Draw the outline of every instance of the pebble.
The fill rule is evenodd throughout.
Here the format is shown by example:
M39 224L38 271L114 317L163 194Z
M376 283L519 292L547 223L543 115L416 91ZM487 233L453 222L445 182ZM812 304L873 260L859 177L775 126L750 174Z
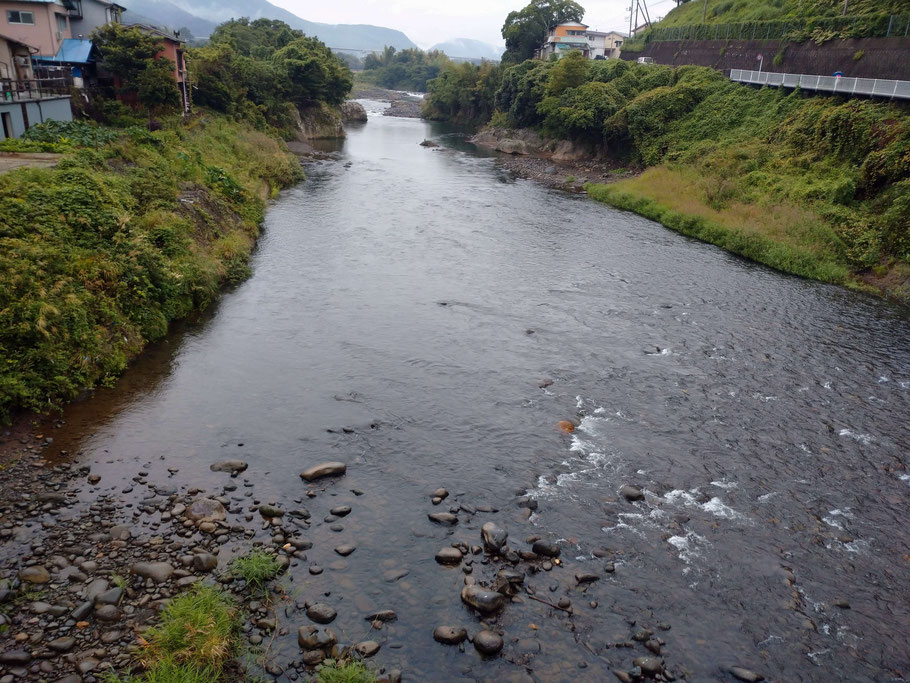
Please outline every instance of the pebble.
M120 610L114 605L103 605L95 609L95 617L101 621L111 622L118 621L121 616Z
M122 588L118 587L114 587L98 595L94 599L94 603L96 606L105 605L118 605L123 597L124 592Z
M733 676L739 680L749 683L756 683L765 680L764 676L748 669L740 667L731 667L729 671Z
M461 597L462 601L480 612L484 614L494 613L503 607L505 600L504 596L497 592L489 591L475 585L470 585L463 588L461 592Z
M540 539L533 542L532 551L536 554L542 556L554 558L558 557L561 551L557 544L553 542Z
M346 516L351 513L352 509L350 506L345 505L332 508L330 511L331 514L337 517L342 517Z
M323 629L311 625L303 626L298 629L298 642L301 648L305 650L312 650L329 648L337 643L337 636L330 628Z
M438 563L445 565L456 565L461 563L463 557L462 553L459 549L452 547L445 547L437 552L435 558Z
M354 650L361 656L365 658L371 657L378 653L380 649L380 644L375 641L372 640L368 641L364 641L359 643L354 646Z
M350 555L356 550L356 546L348 544L339 546L334 549L335 552L343 557L346 557Z
M47 644L49 648L57 652L67 652L73 648L76 643L76 639L71 636L65 636L51 641Z
M448 497L449 493L445 488L438 488L433 492L432 497L437 498L444 499Z
M272 505L265 504L259 506L259 512L261 516L267 519L280 518L284 516L284 511L277 507Z
M323 568L317 565L311 565L309 568L309 573L312 575L318 575L323 573Z
M437 513L432 513L428 514L428 518L435 523L452 526L458 522L458 518L455 514L444 512Z
M505 544L508 537L508 532L503 529L493 522L488 522L482 525L481 531L484 545L484 547L490 554L499 554Z
M662 672L663 668L663 661L656 657L640 657L633 660L633 665L639 667L644 674L654 676Z
M166 562L140 562L132 565L132 572L137 575L142 577L151 579L158 583L166 582L173 574L175 570L173 566Z
M397 614L392 610L381 610L373 613L364 618L368 621L391 622L397 620Z
M619 492L625 499L631 502L643 500L644 496L643 492L637 487L627 484L622 487Z
M600 576L597 574L585 572L578 572L575 574L575 578L578 584L582 584L591 583L599 580Z
M18 574L20 580L25 583L36 584L44 584L50 582L50 575L47 569L41 566L30 566L20 570Z
M241 460L236 460L230 459L228 460L224 460L214 463L210 466L210 470L214 472L227 472L234 475L244 472L248 468L248 464Z
M473 641L475 648L484 655L494 655L501 651L503 647L503 640L501 636L489 630L482 630L474 636Z
M313 481L324 477L345 475L346 471L346 464L339 462L325 462L307 469L300 474L300 477L306 481Z
M307 608L306 613L309 618L316 623L325 624L331 623L336 618L337 614L336 610L329 606L323 603L314 603Z
M217 500L206 498L201 498L194 501L186 511L186 517L191 520L198 522L211 522L222 521L226 519L226 512L223 504Z
M198 571L207 572L213 571L217 566L218 560L216 555L209 553L198 553L192 557L193 568Z
M0 663L14 665L28 664L31 660L31 656L27 651L21 650L10 650L5 652L0 653Z
M433 636L436 641L445 644L456 645L464 641L467 637L467 632L465 628L457 626L439 626L434 631Z

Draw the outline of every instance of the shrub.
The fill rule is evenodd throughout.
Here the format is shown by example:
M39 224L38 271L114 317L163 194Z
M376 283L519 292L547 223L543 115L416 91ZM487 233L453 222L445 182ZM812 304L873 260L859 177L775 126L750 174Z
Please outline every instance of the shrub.
M262 590L267 582L276 577L281 572L281 565L276 555L260 548L256 548L244 555L234 559L230 566L232 574L244 579L253 590Z

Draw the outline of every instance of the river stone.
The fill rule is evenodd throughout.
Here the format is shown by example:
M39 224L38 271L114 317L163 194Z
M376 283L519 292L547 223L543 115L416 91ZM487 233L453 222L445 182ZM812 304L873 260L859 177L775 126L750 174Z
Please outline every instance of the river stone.
M467 632L465 628L453 626L439 626L434 631L433 636L436 641L445 644L456 645L464 641L467 637Z
M463 555L459 549L452 547L445 547L438 551L435 558L438 563L446 565L455 565L461 563Z
M145 578L151 579L157 583L161 583L167 581L175 571L174 567L170 564L166 562L140 562L133 565L132 569L133 573Z
M86 601L74 609L71 614L71 618L77 621L83 621L90 615L93 608L93 601Z
M11 665L23 665L29 663L31 660L31 655L27 651L21 650L12 650L0 653L0 663Z
M557 544L553 542L540 539L533 543L532 550L536 555L554 558L559 556L561 551Z
M356 549L356 546L348 544L346 545L339 546L334 549L335 552L343 557L346 557L353 553Z
M191 520L198 522L211 522L222 521L226 519L226 512L223 504L216 500L208 498L201 498L194 501L186 511L186 517Z
M346 464L339 462L325 462L310 468L300 473L300 477L306 481L312 481L329 476L338 476L346 474Z
M71 636L64 636L51 641L47 644L49 648L57 652L66 652L72 649L76 643L76 639Z
M658 657L640 657L633 660L633 665L639 667L644 674L652 676L662 672L663 668L663 661Z
M323 629L309 624L298 629L298 642L301 648L308 651L311 650L330 648L337 643L337 636L330 628Z
M476 649L484 655L494 655L503 649L503 640L501 636L489 630L482 630L474 636L473 642Z
M77 674L73 674L66 676L57 680L56 683L82 683L83 680L82 677Z
M381 611L374 612L365 617L365 620L370 621L391 622L397 620L397 614L392 610L379 610Z
M504 545L508 537L508 532L503 529L493 522L488 522L482 525L482 536L485 549L492 554L498 554Z
M336 618L337 614L336 610L329 606L323 603L314 603L307 608L306 613L309 618L316 623L325 624L331 623Z
M18 574L20 580L25 583L36 584L44 584L50 582L50 575L47 569L41 566L30 566L20 570Z
M101 621L110 622L118 621L121 616L120 610L114 605L103 605L95 609L95 617Z
M350 506L345 505L341 506L335 507L330 510L330 514L338 517L342 517L346 516L351 513L352 509Z
M631 502L643 500L644 496L643 492L637 487L630 485L624 485L619 492L625 499Z
M119 604L124 592L122 588L118 587L114 587L94 597L94 604L97 606L106 604L113 605Z
M597 574L585 572L576 572L575 577L578 584L582 584L591 583L599 580L600 576Z
M441 512L439 513L432 513L428 514L428 518L435 523L452 526L458 522L457 516L451 513Z
M448 497L449 493L446 488L438 488L433 492L432 497L437 498L443 500Z
M232 474L232 475L243 472L248 468L248 464L241 460L229 459L214 463L210 466L210 470L214 472L226 472Z
M270 519L273 518L280 518L284 516L284 511L277 507L272 505L265 504L259 506L259 512L262 517Z
M756 683L765 680L763 676L746 668L738 667L731 667L729 670L732 675L739 680L749 683Z
M461 597L462 601L480 612L484 614L490 614L495 612L503 607L505 600L504 596L497 592L489 591L475 585L470 585L463 588L461 592Z
M193 555L192 561L194 569L198 571L207 572L213 571L217 567L218 561L217 557L210 553L200 553Z
M375 641L372 640L368 641L364 641L359 643L354 646L354 650L361 656L365 658L371 657L378 653L380 649L380 644Z

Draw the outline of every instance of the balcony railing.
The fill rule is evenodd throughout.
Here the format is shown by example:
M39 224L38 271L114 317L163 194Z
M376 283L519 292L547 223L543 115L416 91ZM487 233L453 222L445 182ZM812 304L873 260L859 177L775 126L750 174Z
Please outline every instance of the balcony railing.
M69 95L72 87L72 78L50 78L46 79L18 80L0 79L0 103L33 101Z

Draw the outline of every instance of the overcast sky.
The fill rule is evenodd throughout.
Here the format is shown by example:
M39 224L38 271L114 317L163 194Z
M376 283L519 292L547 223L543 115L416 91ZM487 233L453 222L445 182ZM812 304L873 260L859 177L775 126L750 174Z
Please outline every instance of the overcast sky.
M307 20L333 24L344 23L374 24L404 31L412 41L425 48L451 38L471 38L498 45L503 43L500 32L505 17L511 11L523 7L529 0L277 0L269 0L274 4L282 7ZM628 30L628 7L631 0L579 0L586 10L585 23L599 30ZM674 0L655 0L648 3L652 19L665 14L676 5Z

